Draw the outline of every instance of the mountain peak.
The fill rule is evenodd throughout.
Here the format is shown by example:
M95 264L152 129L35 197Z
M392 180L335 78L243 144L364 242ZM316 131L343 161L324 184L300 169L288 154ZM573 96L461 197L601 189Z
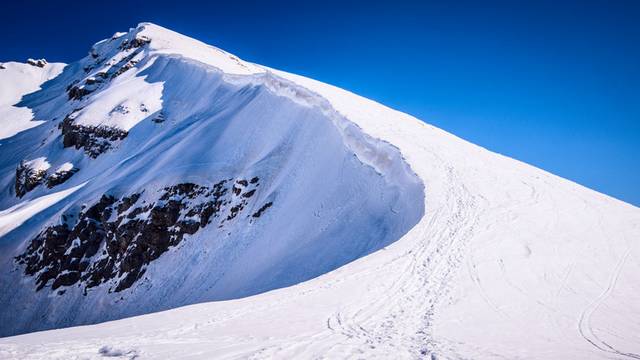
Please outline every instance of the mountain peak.
M94 45L89 53L94 59L105 58L112 58L119 52L131 52L136 49L144 46L148 56L179 56L212 66L225 73L243 75L265 72L261 67L241 60L236 56L220 49L150 22L141 22L135 28L131 28L128 32L117 32L111 38L102 40Z

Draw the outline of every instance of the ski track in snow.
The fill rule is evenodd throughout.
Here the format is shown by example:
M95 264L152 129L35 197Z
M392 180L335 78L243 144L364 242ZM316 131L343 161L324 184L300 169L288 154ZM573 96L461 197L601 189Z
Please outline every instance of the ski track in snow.
M629 248L621 258L612 271L611 277L604 291L581 313L578 328L580 333L585 340L600 350L629 358L640 359L640 354L620 351L599 338L594 330L591 321L592 316L611 293L616 285L621 271L624 265L631 253L632 249L630 246Z

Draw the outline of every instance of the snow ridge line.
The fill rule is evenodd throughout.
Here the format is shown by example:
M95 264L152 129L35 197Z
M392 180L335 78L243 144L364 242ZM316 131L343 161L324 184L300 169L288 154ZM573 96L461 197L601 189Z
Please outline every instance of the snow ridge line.
M423 182L411 168L398 147L386 141L371 136L362 130L359 126L337 111L327 99L303 86L275 74L271 69L264 67L265 72L249 74L229 74L214 66L179 54L155 53L151 52L147 57L140 70L152 65L156 58L167 58L196 64L221 74L224 82L240 86L250 85L255 86L262 86L275 95L287 98L299 105L320 110L322 114L331 120L342 137L346 146L353 152L361 163L372 168L386 179L395 178L394 174L405 174L421 183Z

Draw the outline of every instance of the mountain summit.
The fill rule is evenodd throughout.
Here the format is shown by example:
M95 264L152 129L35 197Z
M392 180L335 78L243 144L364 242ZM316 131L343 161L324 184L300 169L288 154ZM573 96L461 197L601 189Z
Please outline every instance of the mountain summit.
M0 336L95 323L92 327L75 327L0 339L1 358L95 358L114 356L133 358L274 358L640 358L640 286L637 276L640 270L640 209L519 162L487 151L406 115L333 86L240 60L234 55L153 24L145 23L94 44L86 57L70 65L6 63L0 70L0 108L5 131L0 134Z

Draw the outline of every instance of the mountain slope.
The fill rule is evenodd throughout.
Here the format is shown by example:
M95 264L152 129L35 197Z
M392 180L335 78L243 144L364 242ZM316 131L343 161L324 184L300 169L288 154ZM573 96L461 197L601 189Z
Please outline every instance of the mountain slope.
M20 104L48 122L7 139L1 146L2 232L0 311L1 335L105 321L199 302L242 297L305 281L368 254L398 239L418 221L423 212L423 184L405 163L395 147L372 138L333 111L316 96L256 66L241 62L231 55L152 24L142 24L136 28L95 44L88 57L66 67L63 73L43 85L43 90L24 96Z
M55 77L62 71L64 64L57 63L49 64L40 60L40 64L34 60L30 59L31 64L23 64L14 62L4 63L0 64L0 98L0 119L3 119L2 126L0 130L0 140L8 138L22 131L38 125L40 122L32 118L32 114L28 108L14 106L24 95L38 90L42 83Z
M269 92L319 111L337 130L339 142L366 168L398 185L400 194L416 186L411 171L424 183L424 196L415 191L399 204L405 204L401 214L418 214L417 223L394 223L399 229L372 253L308 281L242 299L206 303L95 325L0 339L0 354L4 357L54 358L119 356L149 358L320 358L589 358L640 358L639 318L640 312L639 257L640 211L636 208L517 161L484 150L413 118L337 88L291 74L247 64L257 71L245 75L229 70L233 82L267 78ZM162 61L169 64L176 59L183 49L164 48ZM389 155L396 146L412 171ZM203 89L216 82L199 74L188 82L202 79ZM132 152L125 143L133 138L135 127L117 151ZM10 234L2 238L2 244L19 242ZM276 97L268 97L269 107L277 105ZM344 238L360 244L355 233ZM189 98L189 104L197 108L198 99ZM188 73L184 67L167 73ZM133 168L142 169L144 162L131 164ZM384 217L398 212L396 205ZM32 201L45 201L43 193ZM293 110L278 109L280 116ZM93 159L102 162L108 153ZM233 102L219 95L225 105ZM301 268L302 264L292 264L289 269ZM363 233L370 233L371 228L363 226ZM152 79L155 72L142 73ZM305 145L315 137L304 137ZM329 164L320 172L331 171ZM216 158L214 151L205 157ZM423 206L415 206L416 197ZM298 224L298 218L287 223Z

